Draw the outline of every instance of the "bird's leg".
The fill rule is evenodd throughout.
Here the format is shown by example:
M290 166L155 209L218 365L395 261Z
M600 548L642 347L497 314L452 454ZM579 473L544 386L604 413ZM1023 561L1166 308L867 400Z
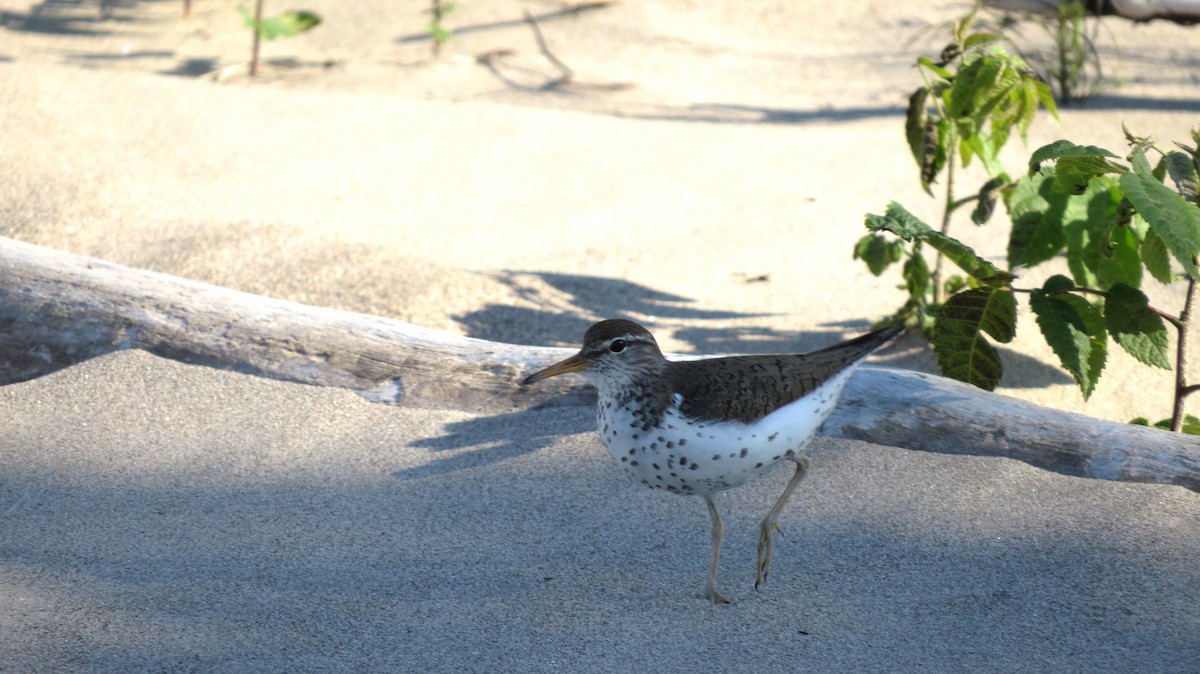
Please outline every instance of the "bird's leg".
M766 580L769 572L774 543L773 536L776 531L783 533L777 522L778 516L786 505L793 492L805 476L810 464L808 457L795 458L796 469L794 474L774 506L761 523L760 536L757 551L758 559L755 586L756 591Z
M711 497L705 496L704 499L710 515L712 526L712 535L710 563L705 592L705 597L714 603L729 603L728 599L719 593L716 588L716 583L723 530L723 523L714 503Z

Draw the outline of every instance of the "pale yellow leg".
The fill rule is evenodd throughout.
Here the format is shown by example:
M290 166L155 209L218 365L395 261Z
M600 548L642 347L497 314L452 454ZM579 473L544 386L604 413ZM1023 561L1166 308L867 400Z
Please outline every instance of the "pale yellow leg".
M808 457L801 457L795 460L797 469L774 506L761 523L759 541L757 550L758 558L755 586L756 590L766 581L770 568L774 542L773 537L775 532L783 533L777 522L778 517L790 498L793 492L805 476L810 464Z
M710 559L710 563L705 592L705 597L714 603L729 603L728 599L719 593L716 588L716 583L723 530L723 523L714 503L710 497L705 495L704 499L710 515L712 526L712 537Z

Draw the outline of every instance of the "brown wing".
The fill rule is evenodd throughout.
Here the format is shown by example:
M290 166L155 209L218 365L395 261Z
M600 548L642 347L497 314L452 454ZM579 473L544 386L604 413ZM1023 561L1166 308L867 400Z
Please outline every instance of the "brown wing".
M885 328L842 343L806 354L754 356L738 356L700 361L670 362L668 371L673 389L683 395L682 412L688 416L705 419L734 419L745 422L754 421L814 390L841 371L862 359L900 334L901 328Z

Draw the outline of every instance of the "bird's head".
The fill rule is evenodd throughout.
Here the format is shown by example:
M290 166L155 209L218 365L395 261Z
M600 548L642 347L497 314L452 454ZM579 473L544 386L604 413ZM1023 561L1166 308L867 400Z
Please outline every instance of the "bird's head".
M595 324L586 331L579 353L533 374L522 381L522 385L528 385L547 378L577 371L597 387L633 382L647 376L654 376L661 371L666 362L654 338L649 331L637 323L622 319L609 319Z

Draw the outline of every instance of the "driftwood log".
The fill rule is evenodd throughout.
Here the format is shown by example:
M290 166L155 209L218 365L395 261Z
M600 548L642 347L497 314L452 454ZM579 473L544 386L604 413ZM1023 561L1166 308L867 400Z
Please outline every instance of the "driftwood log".
M1160 19L1188 25L1200 22L1200 0L1105 0L1098 2L1088 0L1083 3L1086 10L1092 14L1116 16L1136 22L1143 22ZM1059 10L1059 0L984 0L984 4L997 9L1056 17Z
M350 389L373 401L416 406L497 412L540 405L591 405L595 398L588 388L568 378L549 380L525 389L516 384L524 375L571 353L572 349L508 345L451 335L390 319L281 301L149 271L133 269L0 237L0 384L29 379L117 349L141 349L168 358L294 382ZM834 415L825 423L823 434L924 451L968 455L1008 457L1063 474L1111 480L1169 483L1200 491L1200 439L1048 409L932 375L888 368L863 367L851 380Z

